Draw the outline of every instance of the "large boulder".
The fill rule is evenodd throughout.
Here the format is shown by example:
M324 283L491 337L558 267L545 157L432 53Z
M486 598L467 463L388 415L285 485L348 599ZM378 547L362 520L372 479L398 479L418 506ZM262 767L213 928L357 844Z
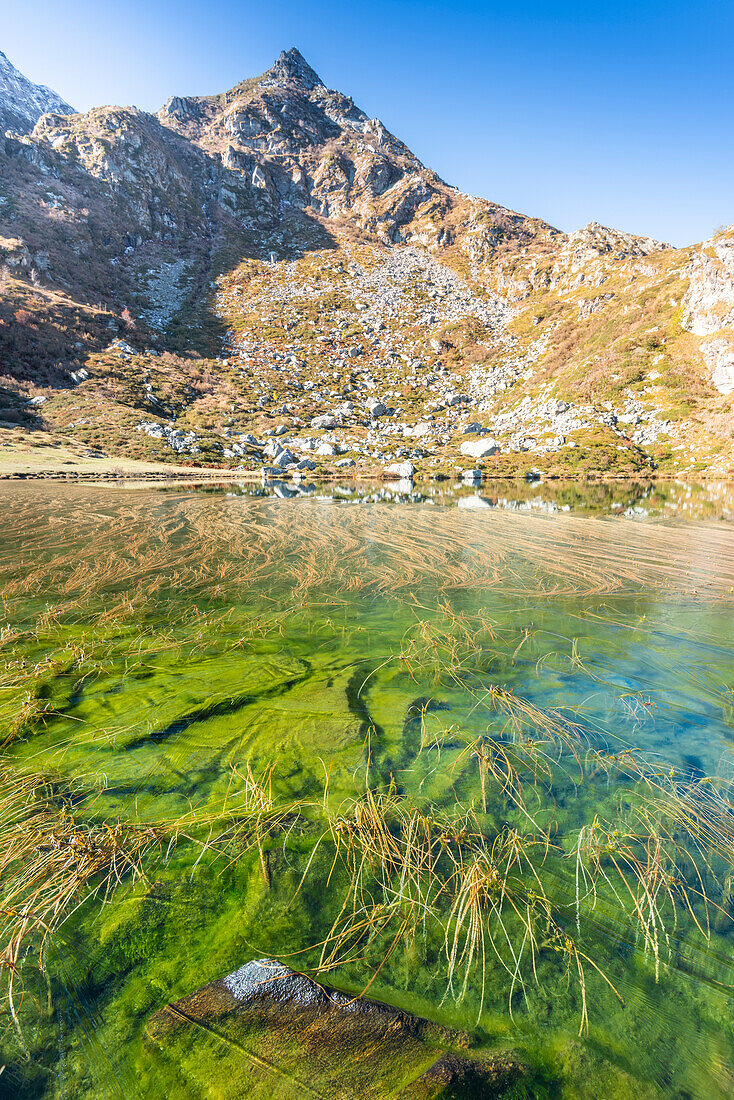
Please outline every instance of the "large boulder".
M515 1086L525 1069L508 1056L474 1059L467 1054L471 1036L437 1026L424 1019L372 1000L337 991L270 958L249 962L238 970L159 1010L148 1023L146 1057L165 1061L167 1075L174 1071L186 1097L225 1097L229 1100L299 1100L309 1096L333 1097L342 1100L438 1100L442 1098L499 1098Z
M460 449L462 455L474 458L484 458L495 454L499 452L499 445L494 439L488 438L484 438L476 440L470 441L461 444Z
M417 472L414 464L408 461L391 464L386 468L386 472L396 476L401 479L412 480Z
M373 419L376 419L387 415L389 411L388 407L382 402L374 398L370 398L366 403L366 407L369 414Z
M296 463L297 461L292 453L287 449L283 449L272 459L273 465L282 469Z
M317 429L334 429L337 425L337 420L332 414L322 414L311 419L311 427Z

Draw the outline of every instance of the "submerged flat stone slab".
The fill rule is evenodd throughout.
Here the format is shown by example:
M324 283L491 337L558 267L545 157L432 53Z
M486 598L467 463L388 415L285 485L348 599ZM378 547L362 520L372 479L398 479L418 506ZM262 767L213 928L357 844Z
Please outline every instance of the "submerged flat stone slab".
M366 998L352 997L318 983L270 958L249 962L236 971L159 1010L148 1023L148 1056L165 1060L167 1077L174 1070L188 1096L285 1100L314 1096L337 1100L368 1100L391 1097L407 1100L500 1097L522 1076L523 1068L511 1058L473 1059L466 1053L469 1035L444 1029L424 1019Z

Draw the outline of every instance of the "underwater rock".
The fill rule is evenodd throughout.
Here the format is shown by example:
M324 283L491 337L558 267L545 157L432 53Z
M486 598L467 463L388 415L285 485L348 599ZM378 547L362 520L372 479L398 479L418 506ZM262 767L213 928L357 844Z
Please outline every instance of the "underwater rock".
M403 1100L438 1100L442 1097L500 1098L525 1071L521 1064L506 1055L478 1060L464 1053L471 1039L467 1033L448 1030L412 1014L364 997L348 995L323 985L273 959L259 959L155 1013L147 1026L146 1057L162 1059L179 1080L185 1079L189 1095L234 1097L291 1100L309 1095L354 1100L379 1100L395 1096Z
M447 1051L419 1078L399 1094L399 1100L461 1100L500 1098L507 1094L511 1085L525 1074L525 1067L513 1057L498 1055L486 1060L476 1060Z
M271 959L253 960L221 980L237 1002L254 1004L265 1001L273 1001L279 1004L301 1007L328 1007L329 997L323 987L311 979ZM332 992L333 1003L345 1006L350 1003L350 997Z

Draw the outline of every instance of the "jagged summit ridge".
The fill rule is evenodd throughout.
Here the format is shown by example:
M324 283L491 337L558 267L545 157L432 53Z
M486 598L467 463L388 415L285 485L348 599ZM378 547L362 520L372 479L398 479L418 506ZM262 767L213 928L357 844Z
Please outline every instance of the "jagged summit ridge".
M282 51L271 68L262 77L259 82L261 87L278 86L295 83L308 90L318 87L324 87L323 82L296 47L291 47L290 49Z
M45 86L36 84L31 81L15 68L4 53L0 50L0 134L8 130L24 133L30 132L40 117L45 113L74 114L74 109L52 90Z
M348 95L328 88L296 47L281 52L274 65L260 77L244 80L226 92L207 96L172 97L157 115L161 123L192 142L254 188L262 222L276 220L282 203L329 220L347 218L359 229L375 235L385 243L414 242L438 248L464 237L464 200L427 167L377 119L369 118ZM553 232L550 226L476 199L480 223L473 227L472 246L492 250L500 239L528 239Z

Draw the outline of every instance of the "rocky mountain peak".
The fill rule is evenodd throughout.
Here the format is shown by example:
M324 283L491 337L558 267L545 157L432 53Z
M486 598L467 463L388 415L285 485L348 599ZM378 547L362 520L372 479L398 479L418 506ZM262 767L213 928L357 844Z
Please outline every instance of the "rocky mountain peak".
M0 51L0 135L9 129L19 133L27 133L31 131L40 117L45 113L71 114L75 113L73 108L56 93L47 87L33 83L14 67L5 54Z
M282 51L274 64L263 76L259 82L261 87L280 86L287 84L296 84L307 90L324 85L317 73L310 66L296 47L292 47L286 51Z
M567 239L567 250L597 255L613 254L620 259L629 256L643 256L668 249L670 245L649 238L627 233L607 227L596 222L590 222L587 226L571 233Z

